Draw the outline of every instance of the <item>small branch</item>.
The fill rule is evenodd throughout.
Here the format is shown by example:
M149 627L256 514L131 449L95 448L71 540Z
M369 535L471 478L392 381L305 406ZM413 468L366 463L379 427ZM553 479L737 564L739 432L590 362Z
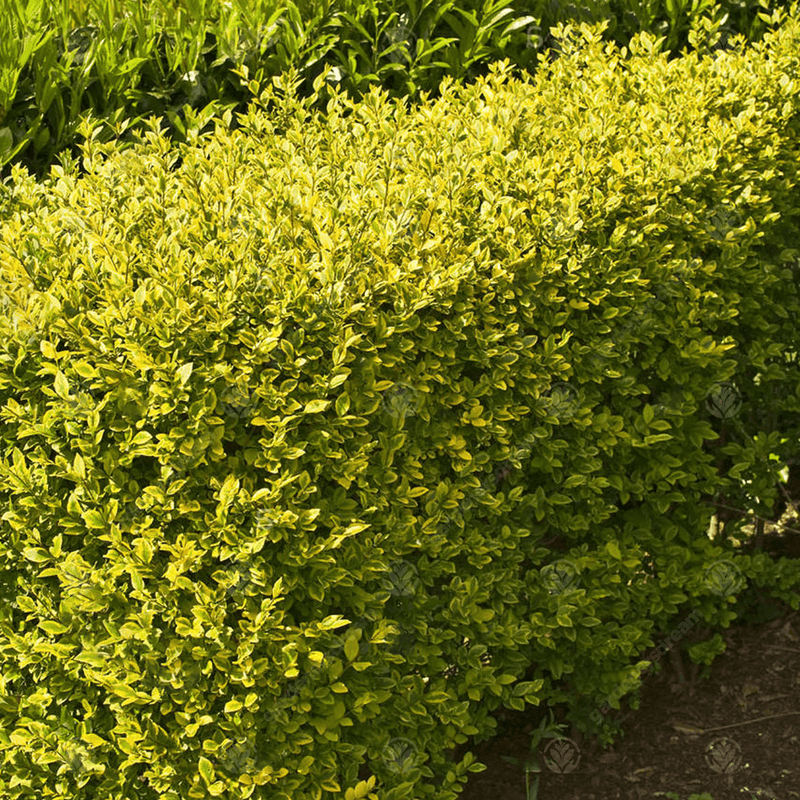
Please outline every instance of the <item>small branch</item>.
M729 729L772 719L795 715L800 715L800 711L795 711L785 713L767 716L733 724L704 729L695 728L692 726L686 726L686 730L690 730L693 735L701 735L712 732Z
M800 533L800 530L792 528L788 526L759 516L753 513L736 508L721 504L715 503L712 501L703 501L704 504L718 508L733 511L743 516L752 516L755 520L759 520L787 531L795 533Z
M776 645L766 645L767 649L772 649L795 653L800 653L800 649L794 648L785 647Z

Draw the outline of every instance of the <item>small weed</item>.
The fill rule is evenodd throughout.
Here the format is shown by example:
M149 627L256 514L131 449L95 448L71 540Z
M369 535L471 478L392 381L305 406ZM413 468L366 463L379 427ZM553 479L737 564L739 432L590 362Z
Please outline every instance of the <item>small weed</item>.
M535 752L540 742L544 739L562 738L561 729L566 726L562 724L555 724L552 711L550 711L550 721L542 720L539 727L532 735L530 749L530 755L526 758L523 766L526 782L526 800L538 800L539 775L534 776L532 785L529 777L530 773L540 773L542 768L539 758L539 754ZM520 761L514 757L503 756L502 759L511 764L519 765Z

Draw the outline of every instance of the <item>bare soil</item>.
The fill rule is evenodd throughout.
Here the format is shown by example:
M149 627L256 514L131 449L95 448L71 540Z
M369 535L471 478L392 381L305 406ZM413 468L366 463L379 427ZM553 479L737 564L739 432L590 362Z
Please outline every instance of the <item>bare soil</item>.
M463 745L454 752L456 758L469 751L488 769L471 774L460 800L638 800L661 797L673 800L742 800L789 800L800 797L800 613L757 588L749 588L739 602L740 617L723 633L728 649L714 660L705 677L685 657L664 662L664 670L648 672L643 680L638 710L632 710L624 701L621 710L609 712L622 725L622 737L606 749L593 736L584 740L574 727L565 739L544 739L537 747L541 771L528 777L539 777L538 793L532 786L527 798L524 767L510 764L503 757L516 758L521 766L531 753L531 734L548 715L545 708L523 712L501 711L498 716L500 734L489 741Z

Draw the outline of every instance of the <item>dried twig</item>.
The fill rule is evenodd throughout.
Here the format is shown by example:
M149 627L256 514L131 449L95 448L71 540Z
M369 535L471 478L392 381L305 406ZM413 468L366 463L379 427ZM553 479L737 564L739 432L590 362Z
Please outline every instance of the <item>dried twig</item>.
M679 723L669 723L670 726L681 732L693 735L702 735L708 733L755 723L767 720L794 715L800 715L800 711L786 712L781 714L771 715L742 722L728 725L704 729L698 728L692 725L683 725Z

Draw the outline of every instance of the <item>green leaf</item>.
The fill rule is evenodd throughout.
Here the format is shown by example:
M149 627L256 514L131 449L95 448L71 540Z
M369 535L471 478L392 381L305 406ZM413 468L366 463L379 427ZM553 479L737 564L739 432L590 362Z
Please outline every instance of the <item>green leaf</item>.
M358 654L359 648L358 643L354 636L349 636L346 640L344 646L344 651L348 661L352 662Z
M505 38L510 33L516 30L522 29L532 23L537 23L537 19L535 17L525 16L514 20L504 29L501 35L501 38Z
M308 403L305 407L304 412L309 414L318 413L325 410L330 406L331 402L330 400L316 399Z
M41 548L26 547L23 551L23 555L25 559L37 563L42 563L49 562L51 558L47 551Z
M94 529L100 529L104 528L106 524L101 513L95 510L91 510L84 513L82 517L87 526L88 527Z
M215 772L213 766L209 760L202 755L199 760L198 770L206 786L210 785L214 782Z
M622 559L621 552L616 542L608 542L606 545L606 549L617 561Z
M337 416L344 416L350 408L350 396L346 393L344 393L337 398L335 405Z
M55 621L43 621L38 624L38 627L42 628L46 633L53 635L57 635L65 633L68 629L67 627Z
M0 158L11 152L14 142L13 134L10 128L6 127L0 129Z
M185 385L192 373L193 369L193 365L190 361L189 363L185 364L177 370L177 374L179 378L181 385Z
M55 377L54 386L55 391L58 396L65 400L69 398L69 383L64 373L58 370Z

